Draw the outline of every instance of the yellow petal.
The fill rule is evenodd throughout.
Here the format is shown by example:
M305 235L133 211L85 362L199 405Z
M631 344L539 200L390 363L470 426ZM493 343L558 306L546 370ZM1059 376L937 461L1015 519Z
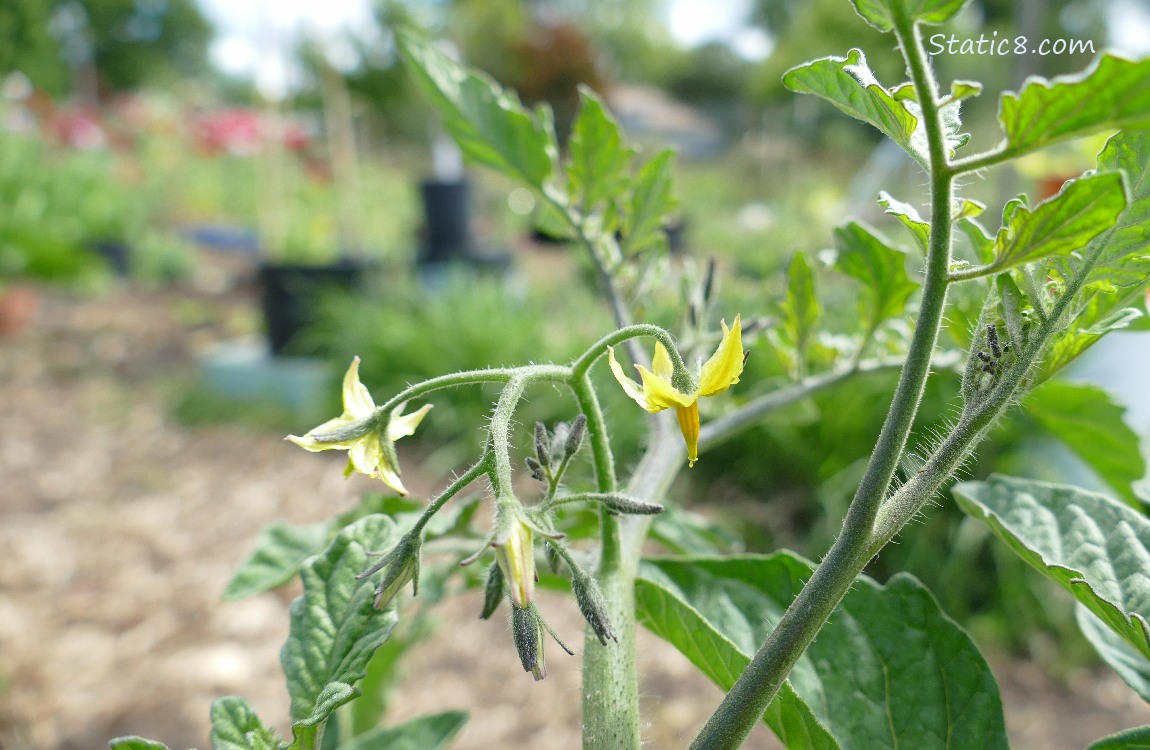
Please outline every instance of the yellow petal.
M647 412L655 412L672 407L686 407L695 402L695 397L681 392L672 385L669 380L659 377L640 365L635 365L641 376Z
M676 408L676 415L687 446L689 468L697 461L698 453L698 443L700 428L700 420L696 401L685 408Z
M738 383L743 367L744 356L741 338L741 318L737 314L732 328L728 330L724 320L722 324L724 335L716 351L701 369L698 390L699 396L711 396L725 391L730 385Z
M614 356L613 347L608 347L609 364L613 374L628 396L632 398L639 406L649 411L647 401L642 389L635 382L625 375L621 367Z
M378 433L372 432L352 442L349 446L349 460L358 472L374 477L377 473L384 456Z
M532 530L521 521L515 521L505 542L496 547L496 559L508 584L510 596L514 605L521 608L527 606L533 601L535 589L535 571L532 536Z
M378 478L401 496L407 496L408 492L402 482L398 473L390 465L388 461L383 460L378 468Z
M314 439L310 431L308 434L302 437L291 435L284 438L311 452L318 452L326 450L337 449L344 450L348 449L349 443L345 442L321 442ZM316 428L313 432L322 432L321 428Z
M424 417L433 405L428 404L407 415L402 415L403 404L392 411L387 430L388 439L393 442L403 437L412 435Z
M658 377L669 382L672 380L673 372L673 365L671 359L667 350L661 342L657 341L655 347L655 351L652 363L652 369L654 374Z
M357 355L353 360L344 376L343 385L343 394L344 416L349 416L355 419L359 419L369 415L375 410L375 404L367 388L360 382L358 371L360 360Z

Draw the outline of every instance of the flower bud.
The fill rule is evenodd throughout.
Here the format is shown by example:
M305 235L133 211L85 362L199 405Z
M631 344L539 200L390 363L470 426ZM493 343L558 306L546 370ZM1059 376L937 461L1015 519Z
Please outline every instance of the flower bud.
M520 517L514 517L505 532L492 541L492 545L495 549L496 560L509 587L509 591L512 602L519 607L525 607L533 601L536 575L533 551L533 532Z
M648 503L623 493L604 493L595 495L612 513L636 515L652 515L661 513L666 509L662 505L655 503Z
M545 655L543 645L543 629L534 606L522 607L512 605L512 627L513 639L524 670L531 672L536 681L542 680L546 675Z
M536 422L534 431L535 445L535 452L539 463L544 467L550 467L552 463L552 459L550 447L550 437L545 426L542 422Z
M532 457L526 457L525 462L531 473L532 478L544 483L546 480L545 474L542 466L539 461Z
M579 414L572 423L567 437L564 451L566 457L573 457L579 450L585 437L587 419L584 414Z
M505 580L501 569L497 563L493 563L489 568L485 586L484 603L480 619L488 620L498 607L505 595Z
M606 601L596 581L591 576L581 569L574 569L571 581L573 591L582 614L602 645L607 645L608 639L618 642L617 637L613 631L607 612Z

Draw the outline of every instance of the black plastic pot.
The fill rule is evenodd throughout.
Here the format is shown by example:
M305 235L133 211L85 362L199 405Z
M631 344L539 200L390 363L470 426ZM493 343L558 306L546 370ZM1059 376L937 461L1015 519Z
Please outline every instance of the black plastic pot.
M417 260L420 265L439 263L454 260L468 259L472 254L472 242L470 234L470 187L466 180L448 182L429 180L421 184L425 220L422 245Z
M273 355L305 355L317 353L317 346L298 340L300 331L319 320L321 298L325 294L335 291L355 291L362 288L369 268L362 262L345 260L330 265L261 264L259 271L262 310L265 318L269 346Z
M130 274L131 256L131 247L122 239L95 239L87 243L95 252L108 263L114 273L120 277L125 278Z

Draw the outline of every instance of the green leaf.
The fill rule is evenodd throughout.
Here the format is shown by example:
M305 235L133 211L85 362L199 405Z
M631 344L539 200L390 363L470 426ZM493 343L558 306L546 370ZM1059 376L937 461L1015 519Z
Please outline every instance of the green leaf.
M995 680L968 636L940 610L930 593L911 577L900 573L884 586L861 576L789 676L794 694L783 691L774 701L766 719L775 730L780 719L811 733L781 737L788 748L809 747L828 742L843 748L912 747L921 750L936 748L1007 748L1002 712ZM643 562L636 588L639 621L675 645L722 688L727 689L811 573L810 564L786 552L768 556L653 560Z
M599 203L612 197L628 180L626 169L634 152L624 144L619 126L609 114L596 94L588 88L579 86L581 108L573 124L568 150L567 175L570 194L585 213L592 211Z
M787 554L766 558L742 556L723 558L691 558L644 561L635 588L637 617L644 626L672 644L720 688L728 691L747 665L758 644L769 634L770 624L778 621L786 605L774 596L764 596L761 587L790 601L811 573L810 565ZM814 670L804 656L767 710L764 719L789 750L837 750L840 746L793 686ZM761 576L756 585L738 586L726 571L713 569L725 563L757 566L754 572Z
M110 740L109 745L112 750L170 750L167 745L160 742L146 739L136 736L125 736Z
M632 254L666 241L663 225L666 215L676 207L676 201L672 193L673 182L674 152L668 149L661 152L643 166L635 180L626 218L622 251L626 254Z
M1086 750L1150 750L1150 726L1144 726L1126 730L1103 738L1091 744Z
M1048 348L1035 381L1042 382L1074 360L1109 332L1127 328L1144 315L1140 309L1121 306L1134 301L1141 296L1141 290L1134 289L1121 294L1097 292L1093 294L1075 317Z
M282 745L274 732L263 724L249 704L242 697L230 696L218 699L212 703L210 714L212 727L211 734L212 747L216 750L277 750Z
M1132 490L1132 484L1147 472L1138 436L1124 421L1126 408L1115 403L1108 392L1094 385L1057 380L1050 380L1028 394L1023 403L1031 417L1074 452L1132 507L1141 510L1142 504Z
M1083 250L1090 241L1112 226L1127 203L1122 177L1117 172L1083 177L1067 182L1059 193L1031 210L1022 204L1011 202L1004 214L1004 222L995 239L992 269L1003 270L1053 255L1064 255Z
M395 544L394 523L386 516L374 515L360 520L342 530L323 553L308 560L300 570L305 592L292 603L290 633L281 653L281 662L287 679L295 741L293 747L302 746L329 714L356 694L354 686L365 674L367 664L375 650L388 638L397 620L394 609L378 611L373 608L374 588L382 573L357 581L356 576L371 564L368 550L386 550Z
M972 218L963 217L956 220L955 225L968 239L974 251L975 255L983 264L990 264L994 258L994 240L979 223Z
M851 49L846 58L830 57L810 62L789 70L782 79L786 87L794 92L814 94L828 101L850 116L874 126L902 147L924 168L928 160L925 135L919 125L918 118L909 110L904 102L897 100L878 82L859 49Z
M1130 287L1145 283L1150 274L1150 130L1130 130L1118 133L1110 138L1098 158L1098 168L1100 172L1124 171L1130 193L1130 202L1118 218L1095 267L1091 273L1090 280L1095 283L1103 280L1109 287Z
M812 271L803 253L798 252L793 257L788 267L788 285L785 299L782 304L782 322L787 337L793 346L796 353L796 363L805 363L805 352L820 315L820 307L815 292ZM805 366L798 364L796 376L801 377L805 374Z
M238 601L277 588L285 584L297 574L301 565L306 558L321 551L329 535L328 524L322 523L299 526L277 521L261 531L255 550L240 566L224 591L223 598L228 601Z
M851 0L856 12L872 26L881 31L892 31L896 14L901 14L909 20L934 25L940 24L952 17L966 4L967 0Z
M910 233L920 250L925 254L928 248L930 229L929 224L923 220L914 206L895 199L883 190L879 196L878 204L885 209L885 213L892 215L901 222Z
M872 330L885 320L901 314L910 295L916 290L917 286L908 276L905 268L906 254L890 246L867 228L855 222L851 222L834 230L835 243L838 253L835 262L836 269L862 283L861 301L865 326Z
M1018 94L1008 92L1001 97L999 118L1006 137L999 149L1011 158L1039 149L1051 144L1109 129L1150 126L1150 58L1135 62L1104 53L1090 68L1080 74L1057 77L1051 80L1030 79Z
M440 750L448 746L468 720L468 714L460 711L450 711L442 713L415 718L397 726L375 730L357 736L349 742L340 746L340 750Z
M1032 566L1067 590L1144 657L1150 657L1150 580L1145 573L1150 567L1150 519L1111 498L1075 487L995 475L985 481L960 483L952 489L963 511L988 525L997 536Z
M398 48L414 80L441 116L445 127L455 139L466 157L477 163L484 164L541 191L553 171L558 158L558 150L547 110L529 112L512 92L505 90L485 74L467 68L438 50L432 43L405 32L396 34Z
M731 532L715 524L705 517L690 511L671 505L666 505L664 512L652 517L651 538L673 554L714 555L729 552L736 548L738 540Z
M1077 603L1074 608L1079 629L1105 662L1134 690L1146 701L1150 701L1150 661L1126 642L1081 603Z

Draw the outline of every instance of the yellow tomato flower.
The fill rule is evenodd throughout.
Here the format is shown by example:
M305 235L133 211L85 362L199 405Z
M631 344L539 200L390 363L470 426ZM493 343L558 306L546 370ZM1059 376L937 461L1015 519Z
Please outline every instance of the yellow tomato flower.
M349 461L344 476L348 476L354 471L379 479L402 496L408 494L402 483L393 443L400 438L412 435L427 412L433 407L429 404L410 414L402 414L403 404L393 410L384 431L374 428L361 431L365 420L375 415L376 407L368 390L359 380L358 368L360 360L355 357L344 377L342 391L344 411L340 416L322 424L301 437L289 435L287 439L311 452L330 450L347 450Z
M532 529L520 520L514 520L508 530L506 540L497 539L492 542L497 562L509 587L509 591L512 602L518 607L526 607L534 600L536 577Z
M653 413L669 408L675 408L679 424L687 445L689 466L696 463L700 425L697 403L698 398L720 394L738 381L743 369L744 356L741 338L741 318L737 315L730 330L722 321L723 337L716 351L702 366L692 391L684 392L673 384L673 365L669 354L661 342L656 343L651 372L641 365L636 365L641 377L641 385L626 376L614 356L613 348L608 348L610 366L615 377L628 395L648 412Z

